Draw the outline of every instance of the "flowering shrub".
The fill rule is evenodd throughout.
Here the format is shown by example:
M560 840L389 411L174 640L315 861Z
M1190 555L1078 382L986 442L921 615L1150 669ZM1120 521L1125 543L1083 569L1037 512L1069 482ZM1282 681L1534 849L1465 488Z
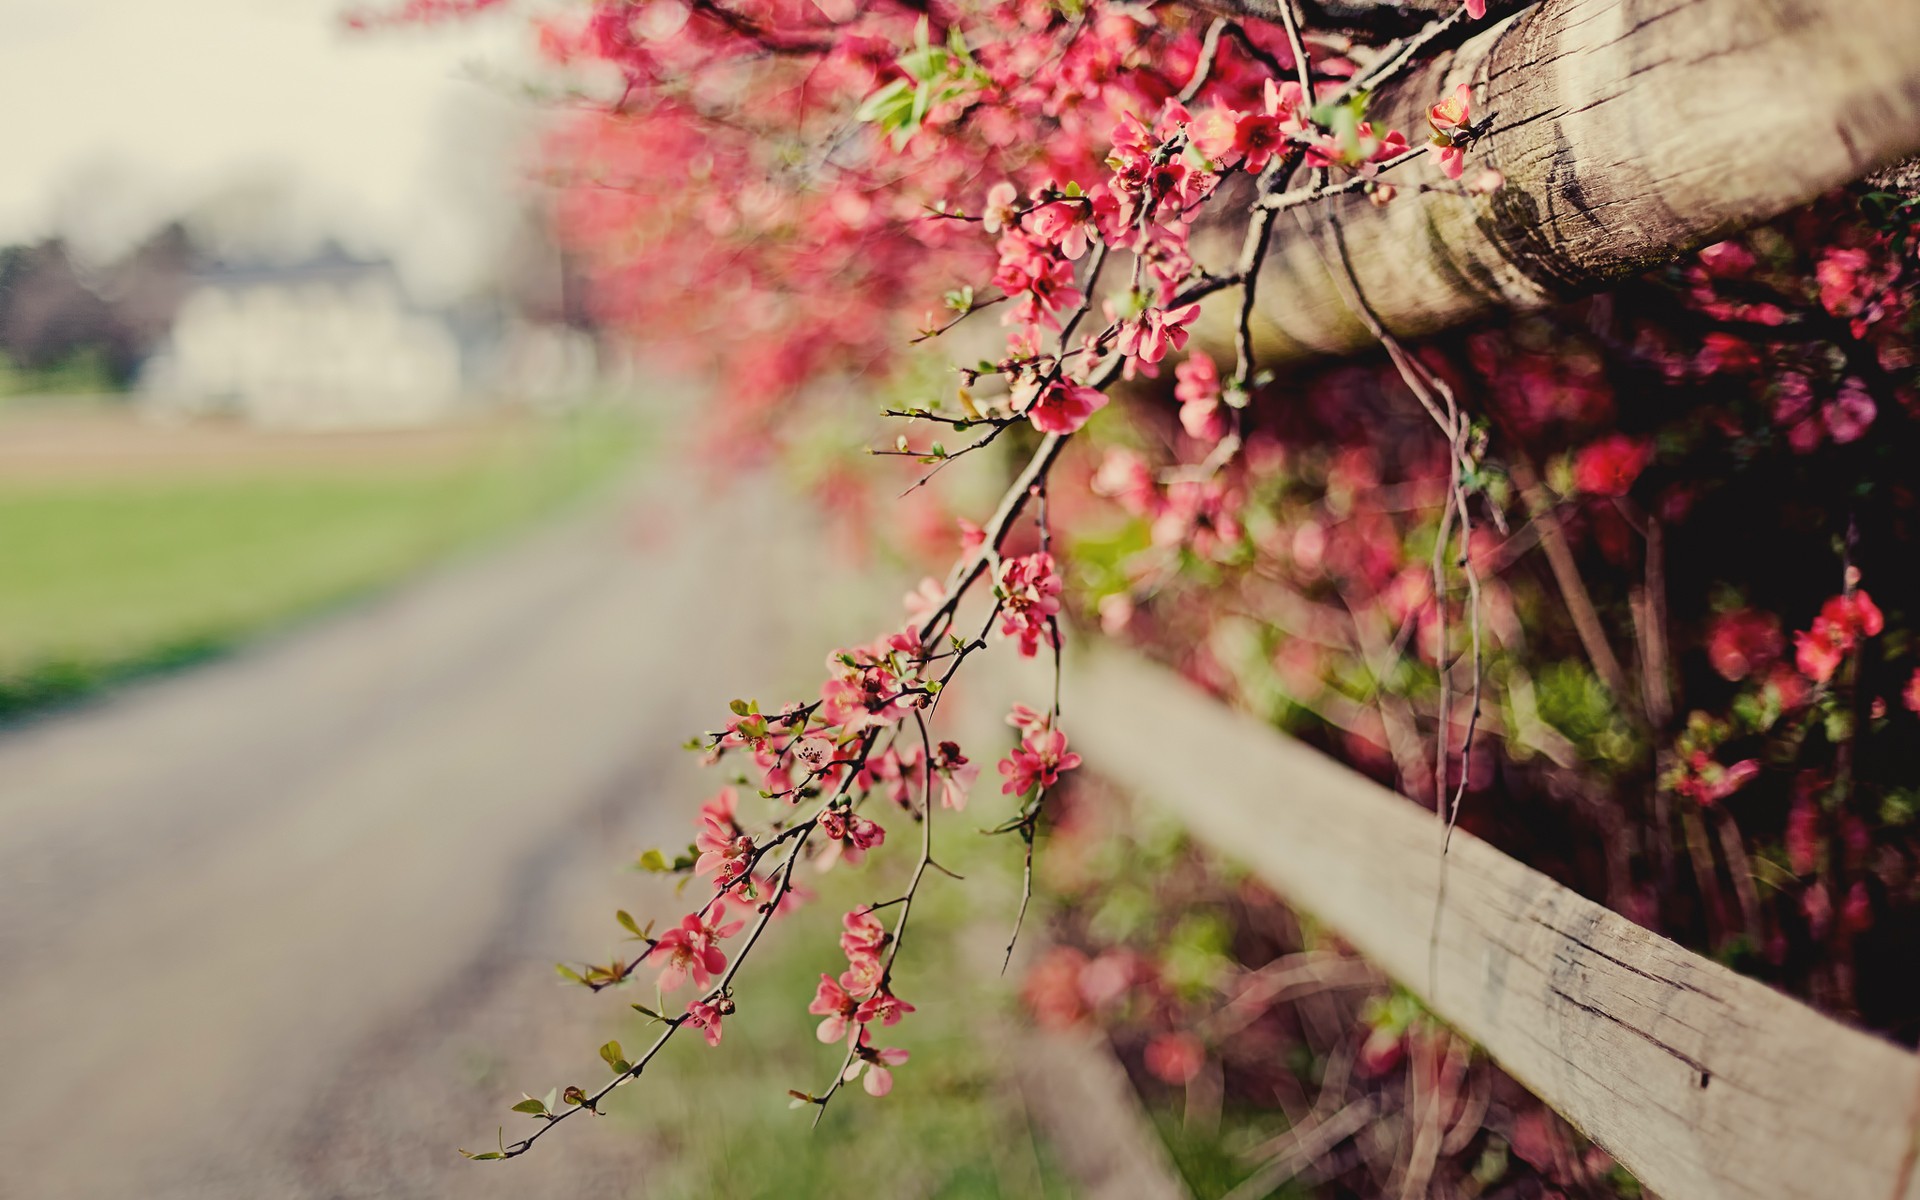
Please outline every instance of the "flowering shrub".
M791 1094L817 1117L848 1083L884 1097L908 1055L877 1040L915 1009L894 991L894 968L935 855L936 811L962 809L981 764L934 730L943 696L967 660L999 640L1056 665L1052 702L1010 714L1018 739L996 765L1027 866L1054 794L1081 764L1062 721L1057 674L1064 620L1075 612L1178 660L1190 675L1323 744L1635 916L1752 963L1846 1011L1861 1002L1851 946L1888 910L1911 911L1914 852L1902 825L1888 700L1920 710L1920 678L1888 623L1907 612L1897 558L1912 499L1889 452L1913 402L1906 207L1862 223L1824 217L1710 249L1625 302L1410 349L1371 322L1389 361L1276 382L1256 361L1252 311L1277 216L1341 194L1392 204L1401 187L1470 198L1504 185L1496 171L1467 172L1481 121L1470 85L1432 99L1420 142L1369 115L1371 92L1485 10L1474 0L1392 45L1300 30L1283 3L1274 22L1105 0L855 4L839 0L592 0L583 14L545 25L541 45L588 98L548 147L565 237L594 269L606 319L712 368L719 380L708 428L722 453L755 453L902 362L909 344L959 344L958 384L887 410L906 430L872 452L933 475L995 444L1027 455L992 514L950 526L958 557L907 596L903 621L829 657L818 692L767 708L746 699L694 748L739 770L758 806L729 790L704 806L688 853L644 857L649 868L712 881L664 934L621 913L638 957L562 973L597 991L655 965L662 997L692 981L690 1000L633 1006L660 1029L635 1059L609 1042L610 1082L520 1104L538 1128L477 1158L511 1157L641 1072L687 1026L718 1046L743 964L777 916L799 900L798 865L853 867L889 842L919 844L902 894L844 914L839 974L824 974L807 1010L839 1058L824 1086ZM1778 600L1725 565L1733 548L1695 530L1761 498L1804 538L1744 547L1745 559L1798 555ZM1189 1081L1206 1066L1209 1039L1169 1027L1142 1054L1155 1077ZM1209 297L1231 302L1231 315L1210 353L1192 344ZM1193 235L1210 224L1239 233L1234 261L1215 262ZM1748 840L1777 825L1787 848L1770 876ZM1125 380L1149 397L1115 420L1108 389ZM1843 457L1812 491L1791 489L1827 454ZM1170 363L1177 418L1149 398ZM1693 630L1719 684L1694 685ZM421 20L484 4L413 4ZM1118 995L1138 979L1118 969L1095 980Z
M1920 896L1913 718L1919 707L1911 470L1920 387L1915 358L1911 213L1869 193L1836 198L1596 300L1437 340L1416 350L1427 369L1480 401L1490 445L1477 467L1485 516L1470 542L1488 703L1476 720L1470 687L1446 682L1476 659L1471 629L1444 627L1432 600L1431 549L1448 524L1449 463L1418 436L1398 369L1349 363L1281 380L1249 410L1246 452L1225 479L1236 536L1224 546L1160 532L1177 499L1144 447L1206 444L1188 424L1194 393L1183 380L1166 405L1133 405L1091 474L1106 511L1081 516L1068 546L1070 608L1178 663L1188 674L1417 797L1442 796L1474 831L1637 920L1907 1041L1920 1037L1920 1016L1900 961L1911 961ZM1444 728L1458 747L1473 727L1476 752L1441 781L1421 747Z
M562 973L592 989L625 984L641 964L658 965L661 996L693 982L685 1007L633 1006L663 1028L637 1059L605 1046L612 1082L519 1106L542 1125L529 1136L476 1157L515 1157L560 1121L632 1078L685 1026L720 1044L739 969L776 915L793 901L799 862L853 866L888 840L877 811L890 805L920 827L919 861L900 897L845 914L843 973L825 977L810 1007L844 1057L825 1088L793 1096L822 1110L847 1082L884 1096L907 1055L872 1038L914 1009L892 991L893 967L934 852L935 803L958 809L979 766L930 727L955 672L997 636L1028 657L1060 650L1062 589L1048 508L1050 473L1120 379L1151 378L1187 347L1202 298L1236 289L1243 295L1232 374L1192 366L1182 376L1215 449L1167 491L1155 538L1210 554L1240 539L1225 473L1241 441L1235 429L1255 383L1249 324L1255 283L1277 213L1355 189L1390 197L1384 174L1434 151L1451 178L1477 133L1461 95L1434 107L1434 142L1420 146L1366 118L1367 90L1413 59L1421 40L1383 48L1370 79L1338 48L1312 53L1290 16L1277 25L1095 0L1062 6L1031 0L947 5L595 0L584 16L543 27L542 47L606 100L563 126L552 148L565 231L596 267L609 318L722 363L718 435L727 449L753 449L789 421L813 381L871 370L897 342L897 315L943 292L948 321L926 320L923 341L987 307L1001 307L1002 348L967 369L952 402L914 405L893 415L969 438L955 448L904 433L884 452L934 469L1030 428L1042 437L988 521L960 526L960 560L910 594L903 626L829 656L819 695L769 709L739 700L726 727L696 742L710 759L742 763L768 811L752 821L731 790L707 803L688 854L650 853L643 865L712 879L712 893L664 934L619 915L645 949L636 959ZM1019 741L997 767L1018 810L999 827L1032 848L1048 795L1081 763L1061 723L1058 687L1046 710L1015 709ZM1231 194L1245 216L1244 248L1230 269L1202 265L1190 239L1205 206ZM485 5L428 4L399 14L422 21ZM988 590L984 623L962 628L963 605ZM1471 1L1425 35L1482 15ZM1125 287L1104 273L1125 255ZM1449 442L1463 428L1449 398ZM1012 553L1016 528L1035 548Z

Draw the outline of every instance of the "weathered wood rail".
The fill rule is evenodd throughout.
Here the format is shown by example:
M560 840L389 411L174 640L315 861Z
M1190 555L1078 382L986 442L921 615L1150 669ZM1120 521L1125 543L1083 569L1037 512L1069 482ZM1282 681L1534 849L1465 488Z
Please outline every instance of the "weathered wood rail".
M1251 868L1292 903L1324 921L1668 1200L1780 1197L1796 1200L1920 1200L1915 1164L1920 1057L1844 1025L1640 927L1462 832L1452 838L1437 945L1430 942L1441 884L1440 828L1432 814L1247 715L1227 708L1165 669L1117 650L1070 654L1065 704L1075 744L1094 768L1176 813L1202 842Z
M1461 81L1473 85L1476 116L1495 113L1494 130L1468 153L1468 170L1498 168L1508 185L1488 198L1408 191L1382 210L1357 194L1319 203L1277 223L1258 296L1264 359L1358 352L1373 344L1325 259L1336 222L1362 293L1389 331L1408 336L1431 333L1498 309L1536 307L1601 287L1815 199L1830 190L1920 151L1920 4L1909 0L1544 0L1410 71L1376 96L1372 111L1417 138L1425 131L1424 108ZM1260 12L1274 0L1211 0L1217 6ZM1440 178L1430 163L1416 162L1401 182Z

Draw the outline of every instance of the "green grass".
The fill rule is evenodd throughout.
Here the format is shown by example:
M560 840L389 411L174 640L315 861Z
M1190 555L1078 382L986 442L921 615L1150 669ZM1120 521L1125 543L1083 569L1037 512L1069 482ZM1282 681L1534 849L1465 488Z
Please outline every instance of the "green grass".
M591 412L535 425L431 463L315 461L266 469L239 461L202 474L0 480L0 720L73 699L129 677L206 658L246 639L377 588L488 535L509 529L602 481L633 456L638 440L631 420Z
M961 817L947 812L942 837L955 848L941 854L969 877L963 882L933 875L923 885L896 976L899 994L919 1008L899 1025L876 1032L876 1041L909 1049L913 1059L895 1070L895 1088L884 1098L869 1097L856 1082L836 1095L815 1129L812 1107L792 1108L786 1088L822 1092L844 1052L814 1040L818 1018L805 1013L820 974L845 966L837 944L840 913L898 890L917 848L906 844L862 871L837 870L823 880L806 870L802 878L823 895L775 924L740 976L737 1013L727 1019L722 1046L711 1049L695 1036L676 1037L640 1082L626 1090L611 1119L641 1127L662 1148L657 1167L633 1193L654 1200L827 1200L853 1196L924 1197L942 1200L1045 1200L1072 1194L996 1060L995 1032L1009 1022L1013 981L999 977L993 953L1017 897L1018 879L993 860L1014 850L1004 839L981 848L974 812ZM630 1050L652 1038L638 1019L614 1032ZM915 827L896 813L887 823L896 836L911 841ZM653 1005L652 987L634 998Z

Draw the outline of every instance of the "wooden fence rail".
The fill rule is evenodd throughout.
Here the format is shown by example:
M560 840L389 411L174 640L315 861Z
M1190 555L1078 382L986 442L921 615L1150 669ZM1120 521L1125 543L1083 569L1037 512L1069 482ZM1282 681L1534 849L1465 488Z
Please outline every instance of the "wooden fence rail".
M1920 149L1920 4L1910 0L1543 0L1383 88L1372 109L1416 139L1424 130L1425 107L1460 82L1473 86L1476 116L1495 114L1494 131L1468 153L1468 169L1497 168L1508 185L1490 197L1406 193L1382 210L1356 194L1300 211L1310 236L1288 219L1279 223L1259 288L1266 359L1349 353L1373 344L1324 258L1334 222L1339 225L1361 291L1389 331L1409 336L1435 332L1499 309L1534 307L1598 288L1793 208ZM1263 12L1272 0L1209 0L1215 5ZM1414 164L1408 178L1437 178L1428 164Z
M1247 865L1295 905L1326 922L1667 1200L1778 1197L1812 1200L1920 1200L1914 1168L1920 1058L1663 939L1462 832L1453 838L1436 950L1430 941L1441 879L1440 830L1432 814L1253 718L1229 709L1165 669L1118 651L1093 649L1070 660L1065 706L1074 742L1096 769L1175 813L1203 843Z

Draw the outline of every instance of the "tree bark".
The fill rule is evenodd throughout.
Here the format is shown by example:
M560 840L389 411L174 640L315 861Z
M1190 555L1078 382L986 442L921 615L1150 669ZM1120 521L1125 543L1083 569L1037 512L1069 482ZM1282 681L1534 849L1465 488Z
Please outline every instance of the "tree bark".
M1342 244L1361 294L1388 330L1405 336L1429 334L1497 309L1537 307L1597 289L1783 212L1920 151L1920 4L1907 0L1545 0L1411 71L1375 97L1372 113L1416 138L1425 133L1424 108L1462 81L1473 88L1475 120L1492 113L1493 129L1467 152L1467 178L1489 166L1504 173L1507 185L1489 197L1417 192L1407 184L1443 181L1431 160L1417 160L1393 174L1402 195L1383 209L1354 194L1299 209L1297 223L1281 217L1259 283L1262 352L1269 360L1351 353L1373 341L1347 301L1335 240Z

